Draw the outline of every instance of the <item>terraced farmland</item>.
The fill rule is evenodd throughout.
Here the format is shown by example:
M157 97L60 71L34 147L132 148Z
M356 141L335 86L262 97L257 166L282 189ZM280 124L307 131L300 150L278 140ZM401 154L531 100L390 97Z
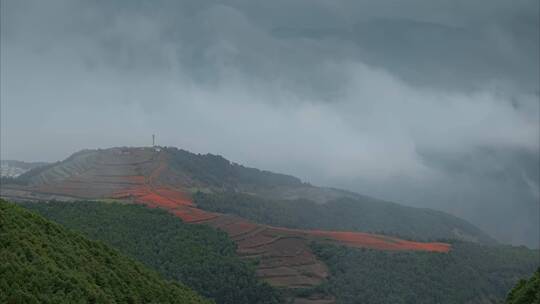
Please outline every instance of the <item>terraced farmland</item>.
M236 216L205 211L197 208L191 199L191 194L185 184L171 184L167 182L170 178L160 178L164 175L170 176L175 173L170 171L168 155L165 151L161 151L150 148L115 148L111 149L79 152L56 166L32 176L28 186L7 185L2 188L2 196L20 199L46 199L51 196L63 199L113 199L146 205L150 207L166 209L186 222L204 224L224 230L237 243L237 253L245 259L258 259L257 275L274 286L292 289L314 287L322 283L329 274L327 267L312 252L309 245L313 240L335 243L353 247L363 247L384 250L412 250L446 252L450 251L450 245L442 243L424 243L407 241L395 238L358 232L345 232L291 229L276 227L254 223ZM296 299L296 303L332 303L334 299L314 296L310 299Z

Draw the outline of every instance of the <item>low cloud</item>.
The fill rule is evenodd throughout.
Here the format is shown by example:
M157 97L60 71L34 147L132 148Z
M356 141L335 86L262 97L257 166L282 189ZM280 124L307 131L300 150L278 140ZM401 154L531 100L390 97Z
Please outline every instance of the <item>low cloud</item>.
M299 176L315 184L336 186L411 205L441 209L470 220L504 242L538 246L539 120L538 57L538 16L529 14L538 4L530 0L511 7L502 1L464 4L467 12L447 10L449 2L436 6L427 1L415 1L416 9L395 10L396 2L377 4L368 13L358 1L265 3L262 10L245 1L201 3L197 1L164 1L160 7L141 1L121 2L35 1L4 1L2 9L2 117L2 158L55 161L83 148L149 144L151 134L157 133L159 144L175 146L202 153L218 153L236 162Z

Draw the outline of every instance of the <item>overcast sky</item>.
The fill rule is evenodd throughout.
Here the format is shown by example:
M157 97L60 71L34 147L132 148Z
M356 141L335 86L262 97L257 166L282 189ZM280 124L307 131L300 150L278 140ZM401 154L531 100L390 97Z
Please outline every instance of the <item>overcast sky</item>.
M294 175L314 184L340 187L405 204L440 209L468 219L503 242L538 246L539 238L539 2L535 0L408 0L309 0L153 1L1 0L1 158L6 159L57 161L83 148L150 145L152 132L157 134L157 144L180 147L195 152L220 154L235 162Z

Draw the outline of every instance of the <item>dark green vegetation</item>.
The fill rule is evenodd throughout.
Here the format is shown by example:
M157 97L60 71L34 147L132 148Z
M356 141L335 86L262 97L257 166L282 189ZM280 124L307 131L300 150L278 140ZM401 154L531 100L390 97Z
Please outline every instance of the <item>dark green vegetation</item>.
M23 205L38 212L48 218L82 233L92 239L100 240L154 269L167 278L180 281L203 295L220 303L240 304L245 303L280 303L280 297L276 290L265 283L259 282L255 276L254 266L239 259L235 254L236 246L225 233L206 226L185 224L179 219L164 211L136 205L126 205L91 202L80 202L70 203L52 202L50 203L28 203Z
M249 168L229 161L221 156L210 154L195 154L184 150L173 148L165 148L170 156L170 165L174 171L184 174L195 182L205 186L232 189L245 185L258 185L266 187L287 186L299 186L304 184L298 178L287 175L274 173L253 168Z
M198 191L194 196L194 200L198 207L210 211L233 214L261 223L270 225L304 229L346 230L379 233L417 240L464 239L488 243L493 243L492 239L476 227L463 220L445 213L429 209L411 208L388 202L368 198L362 199L345 198L334 200L325 204L318 204L306 199L292 200L275 200L265 199L257 196L228 191L230 192L207 194Z
M91 241L86 238L44 218L0 199L0 303L208 303L185 285L165 281L159 275L140 264L99 242Z
M331 245L312 244L314 251L329 266L331 276L328 282L319 287L319 290L336 295L337 303L366 303L375 304L390 303L394 304L407 303L416 304L427 303L502 303L507 292L520 277L530 275L539 264L539 252L522 247L498 246L487 246L464 242L453 242L451 253L403 252L390 252L361 249L354 249Z
M519 281L515 287L511 290L507 298L506 304L540 304L540 269L539 267L532 277L528 280L523 279Z

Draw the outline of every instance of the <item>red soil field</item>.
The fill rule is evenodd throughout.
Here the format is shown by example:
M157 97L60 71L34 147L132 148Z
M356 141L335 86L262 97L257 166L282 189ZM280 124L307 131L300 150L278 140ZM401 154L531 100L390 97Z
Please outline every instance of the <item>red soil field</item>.
M154 186L152 183L166 168L162 161L158 166L150 175L148 179L143 176L128 176L127 179L136 184L126 190L117 192L112 195L113 198L127 198L133 200L134 202L146 205L150 207L166 209L186 222L193 223L208 220L218 215L204 211L195 207L190 198L182 192L177 190L162 186Z
M162 187L158 188L153 188L146 185L140 185L133 188L120 192L115 193L112 197L115 198L127 198L131 199L137 203L144 204L150 207L158 207L168 210L186 222L195 222L203 220L207 220L215 217L218 215L195 208L191 200L189 200L185 194L181 192Z
M306 231L308 234L325 238L341 242L347 245L355 247L364 247L383 250L403 250L420 251L443 252L449 252L451 245L444 243L427 243L410 241L379 235L357 232L322 231Z
M236 221L238 222L233 222L222 226L219 228L225 231L233 238L243 235L252 231L253 231L259 227L259 226L253 223L245 221Z
M351 232L308 230L300 230L274 227L270 227L276 230L296 234L304 235L308 237L332 241L355 247L362 247L383 250L408 250L417 251L448 252L451 245L443 243L427 243L408 241L385 236L358 232ZM148 205L152 207L160 207L168 210L186 222L192 223L199 222L203 222L219 216L218 214L207 212L197 208L194 208L194 204L181 192L165 188L153 189L149 187L141 186L129 191L122 193L123 197L134 197L136 202ZM219 228L225 231L233 238L257 229L257 224L245 221L237 221ZM266 244L275 240L275 237L265 236L259 234L246 240L239 240L238 243L241 248L247 248L259 246Z
M121 198L132 198L135 202L144 204L153 207L159 207L168 210L186 222L192 223L208 221L219 216L219 214L204 211L195 207L192 201L182 192L165 187L155 187L145 181L144 176L129 176L130 181L136 181L140 184L128 190L117 193L112 197ZM304 237L336 242L353 247L362 247L383 250L407 250L418 251L447 252L451 249L449 244L441 243L430 243L416 242L380 235L358 232L329 231L288 229L279 227L268 227L275 231ZM257 229L260 225L239 219L238 220L218 227L225 231L233 238ZM262 234L258 233L252 237L236 241L241 248L250 248L265 245L278 239L275 235ZM167 168L161 163L147 180L155 180L161 172Z

